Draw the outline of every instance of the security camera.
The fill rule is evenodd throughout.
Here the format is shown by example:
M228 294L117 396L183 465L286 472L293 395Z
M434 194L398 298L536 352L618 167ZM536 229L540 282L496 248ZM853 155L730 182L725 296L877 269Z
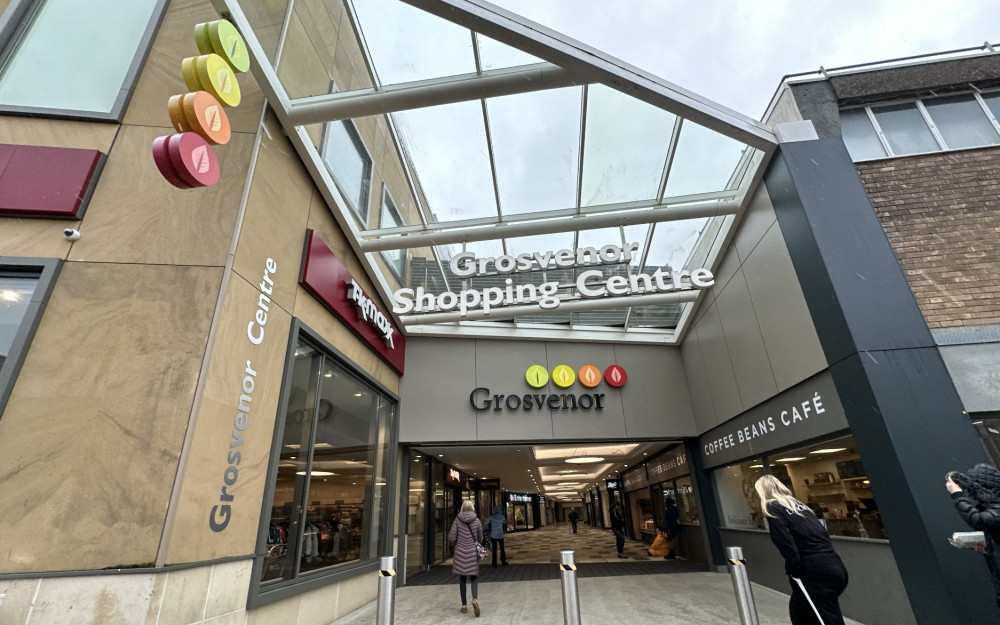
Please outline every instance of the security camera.
M74 229L66 228L63 232L64 237L69 241L74 241L78 240L81 236L81 234L78 230Z

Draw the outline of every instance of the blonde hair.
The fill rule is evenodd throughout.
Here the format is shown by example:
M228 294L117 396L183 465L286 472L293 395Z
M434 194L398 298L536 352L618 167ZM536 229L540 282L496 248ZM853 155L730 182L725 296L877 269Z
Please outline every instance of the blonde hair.
M775 515L770 513L767 508L767 505L771 500L776 502L793 513L802 516L799 506L804 506L804 504L795 498L792 493L785 485L772 475L764 475L755 482L755 489L761 500L761 506L764 514L769 517L775 517Z
M461 508L461 512L470 511L474 511L475 509L474 503L470 500L465 500L462 504Z

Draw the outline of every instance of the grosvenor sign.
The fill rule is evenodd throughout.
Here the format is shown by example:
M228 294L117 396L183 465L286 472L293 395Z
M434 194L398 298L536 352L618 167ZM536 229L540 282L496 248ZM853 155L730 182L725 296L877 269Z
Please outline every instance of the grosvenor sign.
M525 393L495 394L487 387L477 387L471 393L469 399L471 407L478 412L489 410L500 411L505 408L509 411L521 410L528 412L535 410L603 410L606 393ZM540 365L532 365L526 370L525 379L529 386L541 390L550 380L560 388L568 388L576 381L587 388L594 389L602 379L598 368L588 364L580 368L579 377L569 365L558 365L553 369L551 379L546 368ZM603 378L608 385L614 388L621 388L627 380L627 374L624 368L619 365L610 365L605 371Z

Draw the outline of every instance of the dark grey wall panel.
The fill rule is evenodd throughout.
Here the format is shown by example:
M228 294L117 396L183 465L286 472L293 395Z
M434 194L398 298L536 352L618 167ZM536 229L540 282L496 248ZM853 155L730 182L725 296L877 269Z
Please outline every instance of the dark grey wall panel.
M997 365L1000 361L1000 344L994 343L944 346L939 349L946 365L954 381L965 410L969 412L993 412L1000 411L1000 369Z
M711 395L712 391L710 383L708 379L700 342L696 328L692 328L682 346L683 365L688 385L688 389L695 422L699 433L709 430L716 425L717 421Z

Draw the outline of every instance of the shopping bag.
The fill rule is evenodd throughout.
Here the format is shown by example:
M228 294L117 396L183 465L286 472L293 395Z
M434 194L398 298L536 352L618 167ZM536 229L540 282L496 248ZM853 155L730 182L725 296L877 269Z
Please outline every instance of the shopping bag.
M652 544L647 551L650 556L664 557L670 553L668 542L666 536L662 531L658 531L657 535Z
M798 585L810 606L813 610L815 614L820 625L825 625L825 624L817 608L813 602L802 581L798 578L792 577L792 578Z
M983 531L976 531L974 532L955 532L948 540L951 545L958 548L969 549L982 552L985 552L986 540Z

